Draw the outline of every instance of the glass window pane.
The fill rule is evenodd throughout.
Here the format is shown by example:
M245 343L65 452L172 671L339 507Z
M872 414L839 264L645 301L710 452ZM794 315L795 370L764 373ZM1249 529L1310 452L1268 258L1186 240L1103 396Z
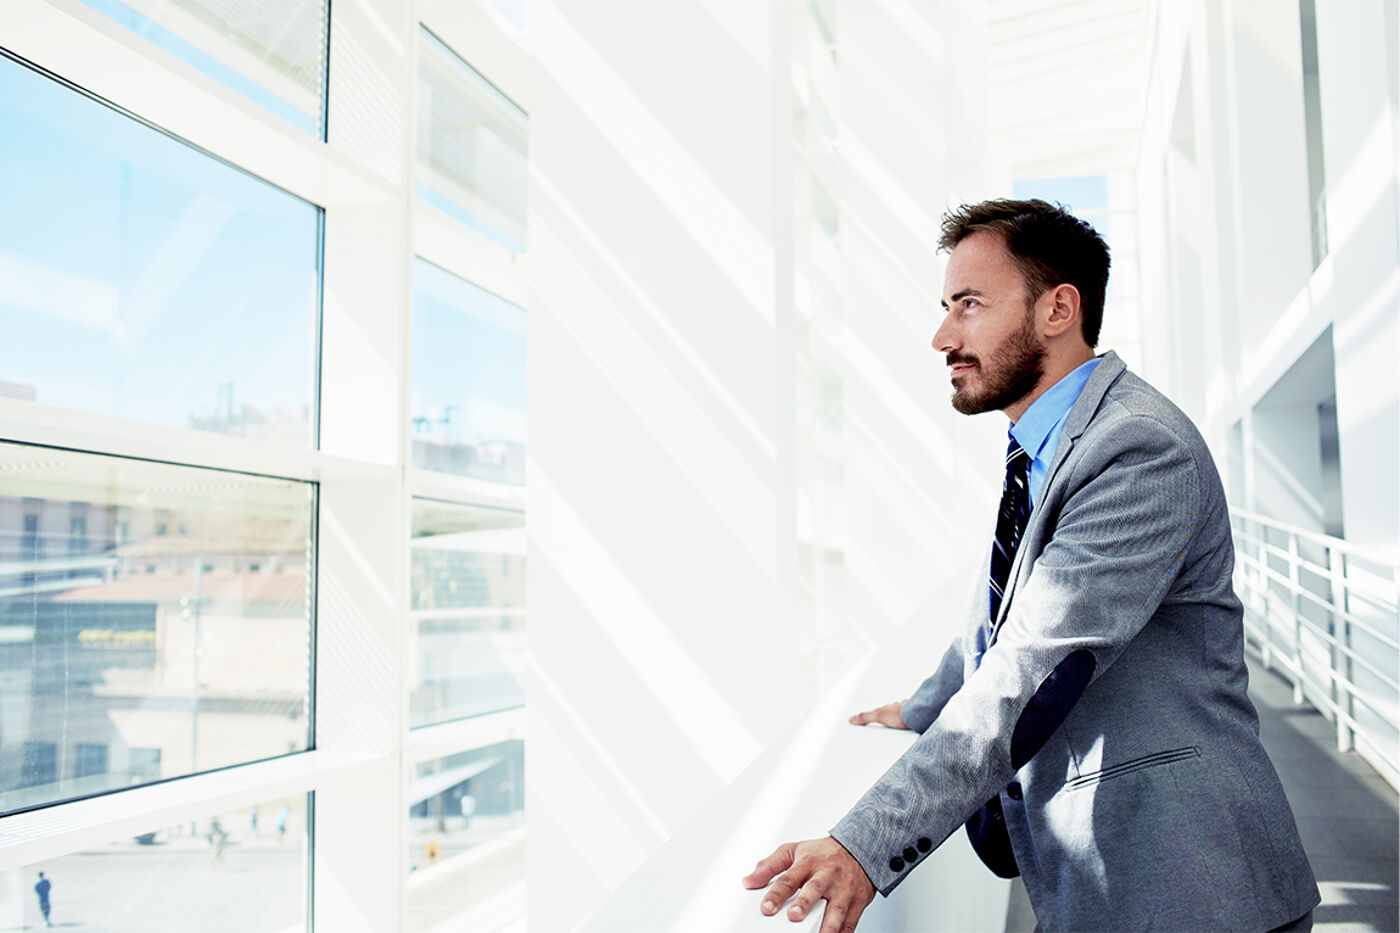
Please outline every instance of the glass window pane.
M525 660L525 538L523 513L425 500L413 500L411 583L412 599L409 653L411 694L410 723L414 727L523 705L522 677Z
M455 929L493 933L520 919L525 913L525 854L523 741L513 740L417 765L409 777L408 930Z
M425 261L415 260L412 417L413 466L486 480L521 485L525 483L526 408L526 311Z
M307 929L308 795L298 795L188 823L160 828L101 847L42 861L0 874L0 930L42 929L46 918L53 927L119 933L282 933Z
M0 168L7 221L0 230L0 393L52 405L173 426L191 427L302 447L310 446L319 298L319 209L0 56Z
M0 814L309 748L310 578L314 487L307 483L0 443Z
M515 252L525 251L528 132L527 114L427 29L420 26L419 91L416 193L421 199Z
M124 0L80 0L136 36L196 68L242 96L319 139L325 139L325 98L329 0Z

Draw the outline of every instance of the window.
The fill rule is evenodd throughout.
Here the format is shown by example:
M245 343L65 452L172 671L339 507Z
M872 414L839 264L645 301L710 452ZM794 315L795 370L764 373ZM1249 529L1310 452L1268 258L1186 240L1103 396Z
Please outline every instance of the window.
M413 501L412 600L409 658L412 671L410 722L414 727L523 705L522 681L526 650L524 592L525 533L523 513L425 500Z
M252 102L319 139L325 139L329 0L263 0L254 4L241 0L165 0L81 0L84 4L102 14L143 42L171 55L217 81Z
M284 754L309 747L310 583L314 487L304 483L0 442L0 672L0 706L6 714L0 743L0 812L10 812L141 783ZM55 556L22 559L31 531L17 527L18 502L40 488L38 524L85 531L87 545L54 547ZM130 540L118 545L113 522L84 526L64 520L78 506L100 515L122 509L129 516ZM155 516L166 509L189 530L185 537L157 535ZM254 556L280 569L255 575L237 569Z
M70 525L68 547L69 555L81 555L87 551L87 515L75 515L70 518Z
M77 743L77 758L75 766L75 777L84 777L92 775L104 775L108 770L108 747L104 744Z
M31 864L0 875L0 883L11 897L0 915L16 929L40 929L46 927L33 890L41 871L49 882L52 926L120 933L143 931L208 931L216 933L274 933L307 929L307 865L310 853L307 794L262 801L249 808L215 814L171 826L161 826L96 847Z
M526 399L526 311L419 258L414 265L413 395L412 406L413 466L518 486L525 483Z
M0 171L6 182L6 222L0 230L0 379L24 386L37 403L167 425L194 428L304 448L311 445L319 300L320 210L8 59L0 57Z
M414 910L446 929L496 929L479 921L510 898L509 923L524 920L519 751L486 751L523 733L519 661L524 639L524 412L526 115L443 45L419 71L419 25L380 4L318 0L29 0L1 14L0 126L6 224L0 231L0 813L0 841L18 870L0 877L0 927L42 927L33 885L40 869L51 883L54 927L283 933L312 928L311 897L324 898L320 928L399 929L409 886ZM477 58L528 79L531 60L516 43L526 6L515 0L422 4L417 11ZM365 794L364 780L439 761L456 770L466 754L478 772L415 799L420 813L456 804L439 842L437 868L470 869L459 887L421 863L410 880L402 860L411 825L431 829L400 795ZM465 354L455 359L427 347L415 377L410 334L421 306L426 336ZM416 301L404 280L417 252L435 262ZM422 430L405 439L404 395L417 389ZM312 817L331 844L309 871ZM332 6L337 78L327 81ZM411 604L408 566L428 580ZM432 79L432 100L419 108L419 81ZM399 717L411 695L416 729ZM329 95L336 123L325 145Z
M30 787L48 784L55 780L57 773L57 746L55 742L25 741L23 749L23 761L17 786L22 787Z
M128 769L135 781L140 782L152 781L159 779L161 772L161 750L157 748L131 748L128 752Z
M502 918L524 914L525 869L523 741L513 740L419 764L413 768L409 781L408 930L415 931L441 928L498 930Z
M414 184L422 258L414 258L411 374L411 461L410 613L405 663L409 694L408 877L406 884L407 930L498 930L522 922L525 909L523 791L523 680L526 661L524 497L526 440L526 309L500 296L524 294L523 282L502 274L526 248L527 120L524 111L427 28L419 31L418 130ZM515 27L523 25L523 6L494 0L492 11ZM477 279L479 259L497 265Z
M525 251L528 131L525 112L460 57L427 28L420 28L420 52L416 196L515 253Z

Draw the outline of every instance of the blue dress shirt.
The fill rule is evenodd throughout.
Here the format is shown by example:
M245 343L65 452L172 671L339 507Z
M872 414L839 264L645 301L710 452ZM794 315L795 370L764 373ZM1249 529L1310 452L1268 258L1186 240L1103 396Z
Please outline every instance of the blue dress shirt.
M1009 429L1009 434L1031 458L1029 486L1033 509L1039 502L1048 471L1055 454L1067 415L1099 361L1097 357L1086 362L1069 373L1037 399Z

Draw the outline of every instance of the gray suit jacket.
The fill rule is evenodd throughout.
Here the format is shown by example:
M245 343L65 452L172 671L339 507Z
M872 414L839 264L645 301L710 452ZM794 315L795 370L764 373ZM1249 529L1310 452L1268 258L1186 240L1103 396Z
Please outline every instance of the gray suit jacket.
M922 736L831 831L858 860L878 889L885 894L998 791L1014 852L1039 923L1045 930L1267 930L1298 918L1319 902L1319 894L1278 777L1258 739L1258 717L1246 693L1241 605L1232 588L1233 548L1224 492L1206 444L1187 417L1110 353L1103 356L1069 414L1042 493L1025 530L989 646L979 662L974 647L988 610L985 581L975 590L962 635L903 708L904 720Z

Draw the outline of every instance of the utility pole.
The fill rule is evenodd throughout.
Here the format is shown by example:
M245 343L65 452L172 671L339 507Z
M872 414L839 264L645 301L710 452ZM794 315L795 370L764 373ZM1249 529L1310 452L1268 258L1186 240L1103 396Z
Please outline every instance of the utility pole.
M203 556L196 555L194 567L194 591L192 595L181 596L181 618L193 620L192 658L191 752L190 773L197 772L197 737L200 694L199 671L199 658L201 651L201 617L204 598L202 592ZM196 824L191 822L191 836L195 835L197 830Z

